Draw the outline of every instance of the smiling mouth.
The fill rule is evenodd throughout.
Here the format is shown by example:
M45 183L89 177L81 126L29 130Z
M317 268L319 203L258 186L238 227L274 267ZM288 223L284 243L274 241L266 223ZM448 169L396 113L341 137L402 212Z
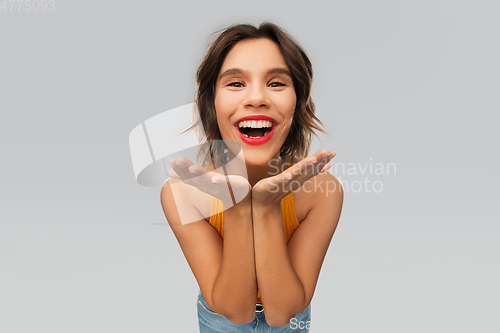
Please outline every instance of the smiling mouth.
M246 137L251 138L260 138L265 136L269 134L272 130L274 125L271 121L265 121L258 120L260 121L241 121L236 127L241 134Z

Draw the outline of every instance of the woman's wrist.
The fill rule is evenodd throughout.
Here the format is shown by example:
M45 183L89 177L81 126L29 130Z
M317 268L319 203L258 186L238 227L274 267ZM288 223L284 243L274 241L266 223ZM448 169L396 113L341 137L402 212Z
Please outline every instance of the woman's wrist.
M229 208L224 210L226 212L233 215L237 217L243 217L248 216L250 215L252 211L252 207L251 192L249 192L249 194L244 198L240 201L233 205Z
M276 215L280 217L282 213L281 206L281 201L279 201L274 203L270 203L252 202L252 214L254 222L262 221L270 219L275 220L275 219L271 218Z

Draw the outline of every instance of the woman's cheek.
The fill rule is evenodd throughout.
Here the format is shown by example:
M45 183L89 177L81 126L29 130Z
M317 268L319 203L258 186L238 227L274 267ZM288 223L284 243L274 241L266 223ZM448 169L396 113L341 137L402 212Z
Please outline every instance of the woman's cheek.
M282 110L288 115L286 116L292 117L295 110L296 104L296 96L294 91L289 92L291 93L283 94L280 99L279 102L280 106L281 104Z
M290 102L289 109L292 115L293 116L296 106L296 96L294 91L290 99Z

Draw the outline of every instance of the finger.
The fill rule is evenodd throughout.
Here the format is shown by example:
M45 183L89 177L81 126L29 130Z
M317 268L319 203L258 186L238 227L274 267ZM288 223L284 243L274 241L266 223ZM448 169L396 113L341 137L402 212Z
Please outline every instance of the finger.
M178 156L180 157L173 158L168 161L172 166L177 174L184 181L186 181L193 178L195 175L190 172L189 172L188 168L194 165L190 160L182 156Z
M319 152L315 154L311 156L310 156L303 160L306 163L300 163L300 172L299 174L308 178L309 178L315 175L321 169L325 162L324 159L328 156L329 152L328 153L322 152L323 153Z
M182 156L180 156L175 159L175 163L180 167L184 167L187 168L195 163L192 162L188 159Z
M322 169L320 172L321 173L325 172L326 171L331 168L331 164L329 161Z
M172 178L180 179L179 175L174 171L175 170L171 168L167 170L167 175Z
M210 176L210 179L213 184L220 184L224 182L226 182L226 178L223 176L218 174Z
M332 154L330 150L326 149L321 149L313 155L306 158L301 161L290 169L290 171L293 175L294 181L298 181L302 183L317 175L322 172L322 170L329 162L331 158Z
M334 158L337 154L337 152L333 150L330 150L330 157L329 155L330 160Z
M323 172L323 167L327 165L326 164L330 162L332 158L336 156L337 153L334 151L332 150L322 149L318 151L314 156L318 155L318 161L319 161L317 170L322 170L318 172L320 173Z
M332 167L331 161L337 154L337 152L333 150L329 150L329 155L324 158L324 160L326 164L324 165L319 173L323 173L324 172Z
M318 160L323 159L327 157L331 154L331 151L325 148L318 150L313 156L317 157Z
M312 175L311 174L311 178L321 173L332 167L330 162L331 158L328 156L318 162L314 169L314 171Z
M337 152L333 150L329 150L325 148L323 149L321 149L314 154L313 156L315 156L319 159L323 159L327 158L331 159L336 156Z
M189 172L195 175L199 175L204 174L209 172L209 170L201 166L193 164L187 168Z
M178 165L177 160L172 166L174 170L177 174L181 180L186 181L190 180L190 179L195 177L196 176L191 173L190 173L186 167Z
M208 183L218 183L227 182L226 176L217 172L211 171L201 166L193 164L186 169L190 174L191 177L195 177L201 181L206 181L208 185Z
M313 155L314 156L307 157L302 164L306 163L305 164L306 166L313 165L316 163L317 163L318 159L317 157Z
M316 164L318 160L316 156L312 155L314 156L309 156L300 161L296 164L290 167L284 171L282 173L286 172L294 177L302 173L307 170L307 167Z
M290 180L293 178L293 174L290 172L286 171L273 177L269 178L269 182L273 185L279 185L279 184Z
M330 161L336 154L336 152L325 148L318 151L313 155L305 158L295 165L278 175L275 184L282 182L286 185L298 182L302 186L305 182L332 167Z
M184 181L190 179L192 176L185 171L184 168L184 164L180 162L180 157L176 157L178 158L172 158L168 160L169 164L171 164L176 174L178 179L180 179ZM186 159L186 160L190 161L187 159ZM168 170L167 173L168 175Z

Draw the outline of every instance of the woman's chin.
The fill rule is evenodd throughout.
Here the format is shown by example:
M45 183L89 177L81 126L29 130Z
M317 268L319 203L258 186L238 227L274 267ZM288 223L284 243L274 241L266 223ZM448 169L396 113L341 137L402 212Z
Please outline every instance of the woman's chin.
M245 164L248 166L259 166L268 165L273 158L273 156L269 155L270 156L266 156L262 154L257 155L251 154L245 154Z
M274 158L275 160L278 156L277 151L273 154L273 150L277 148L273 147L264 149L263 147L247 147L243 146L243 156L245 160L245 164L248 166L260 166L269 165Z

